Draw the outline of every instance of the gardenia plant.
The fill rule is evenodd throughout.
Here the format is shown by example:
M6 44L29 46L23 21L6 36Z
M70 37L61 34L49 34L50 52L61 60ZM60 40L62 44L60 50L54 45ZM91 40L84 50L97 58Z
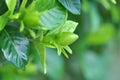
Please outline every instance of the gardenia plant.
M78 35L74 33L75 29L78 24L78 23L67 19L68 17L68 12L72 12L71 13L76 15L80 14L80 0L0 0L0 46L0 54L2 54L1 56L5 58L8 61L12 63L17 67L20 68L24 68L28 61L29 55L29 54L33 54L35 53L31 53L31 48L34 48L35 51L39 56L41 64L44 69L44 73L46 73L46 47L52 48L57 50L58 55L64 54L67 59L68 57L68 53L72 54L72 50L70 49L69 45L76 41L78 39Z

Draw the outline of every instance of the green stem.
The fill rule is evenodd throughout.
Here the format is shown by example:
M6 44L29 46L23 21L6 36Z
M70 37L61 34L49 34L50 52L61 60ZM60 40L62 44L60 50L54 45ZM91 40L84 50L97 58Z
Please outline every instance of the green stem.
M22 3L20 7L20 11L21 11L25 9L25 6L27 2L27 0L22 0Z

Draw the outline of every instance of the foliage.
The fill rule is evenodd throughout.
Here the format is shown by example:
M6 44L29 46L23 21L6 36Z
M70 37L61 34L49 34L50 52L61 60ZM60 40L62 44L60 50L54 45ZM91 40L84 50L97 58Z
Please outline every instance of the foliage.
M58 80L119 80L120 78L119 74L120 74L119 68L120 66L119 62L120 52L120 22L119 24L120 18L120 1L118 0L0 0L0 31L1 29L0 36L0 48L1 46L0 55L0 80ZM59 57L60 54L65 55ZM73 54L74 55L69 55L68 53ZM15 64L18 68L14 67ZM12 4L8 3L12 1ZM43 74L47 72L47 75ZM72 44L75 40L76 42ZM68 58L70 59L65 59Z
M71 44L77 40L78 39L78 35L77 35L74 33L73 33L77 25L77 23L73 21L68 21L67 19L68 15L68 11L66 10L69 10L75 14L76 14L80 13L80 9L79 6L81 5L70 4L75 2L71 0L69 1L71 3L65 3L64 2L63 7L60 3L62 3L65 1L59 0L61 2L59 3L57 0L31 0L31 4L28 0L5 0L1 0L0 3L7 7L6 11L2 11L0 17L0 41L0 46L1 54L3 54L6 60L14 64L16 67L21 68L25 68L25 66L28 61L30 51L30 47L34 49L39 56L39 58L43 68L44 68L44 73L46 73L46 47L47 47L59 50L57 51L58 55L61 55L62 52L68 59L68 55L67 52L70 52L71 55L72 51L69 46ZM72 11L75 9L71 10L70 9L71 7L69 6L77 7L76 12ZM0 9L1 11L3 7L1 5ZM77 4L77 2L80 3L80 1L78 0L79 1L75 1ZM35 54L33 51L31 54ZM18 6L17 8L15 7ZM68 26L71 25L73 26Z

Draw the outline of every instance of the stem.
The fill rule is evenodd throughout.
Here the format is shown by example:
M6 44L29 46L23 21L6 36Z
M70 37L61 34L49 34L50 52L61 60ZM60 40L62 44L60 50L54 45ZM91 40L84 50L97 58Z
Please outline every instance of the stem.
M22 0L22 3L20 7L20 11L24 10L25 6L27 2L27 0Z

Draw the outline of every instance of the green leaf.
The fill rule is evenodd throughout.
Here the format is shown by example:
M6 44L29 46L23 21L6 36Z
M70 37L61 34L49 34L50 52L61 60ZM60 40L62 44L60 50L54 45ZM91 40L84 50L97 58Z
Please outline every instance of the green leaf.
M0 42L0 47L3 53L5 58L9 61L11 62L19 68L24 67L27 62L28 58L27 56L28 48L29 43L27 38L20 33L18 28L17 27L7 26L7 28L3 30L0 34L0 38L1 44Z
M5 5L5 0L0 0L0 15L1 15L7 11L8 9L6 3Z
M96 45L104 44L110 40L112 39L112 38L115 34L115 30L113 25L109 23L104 23L106 24L102 24L99 29L100 30L95 31L97 32L91 33L89 34L86 40L87 40L89 44Z
M83 71L84 77L85 75L86 80L106 80L105 77L105 71L106 73L105 69L106 71L105 67L106 69L106 64L109 64L107 63L106 62L105 57L106 59L105 55L100 55L92 51L87 51L85 52L81 55L82 54L78 54L81 56L79 56L80 62L78 63L81 63L81 68Z
M0 49L0 65L2 65L4 63L5 59L2 51Z
M17 2L17 0L5 0L8 7L9 11L11 11L11 15L13 13Z
M116 4L117 3L116 0L111 0L112 3Z
M55 2L55 0L36 0L36 9L39 11L43 11L48 10L54 6Z
M100 14L98 10L98 9L95 4L91 3L89 3L89 9L92 9L87 11L90 11L88 12L89 14L89 18L90 22L89 20L90 23L89 24L91 33L92 32L96 32L99 28L101 23L101 19Z
M57 6L45 12L41 17L41 21L42 25L48 28L48 29L52 29L56 27L61 27L59 26L63 25L67 18L67 13L65 9L59 6Z
M62 32L74 32L78 24L77 22L71 21L70 20L66 21L67 22L63 25L63 29Z
M45 75L47 71L46 68L46 51L45 47L42 42L38 41L37 40L34 44L34 46L36 50L37 54L38 52L40 63L41 61L42 66L44 69L44 71Z
M67 10L74 14L80 14L80 0L58 0Z
M4 29L5 26L8 21L8 18L10 14L9 10L8 13L7 11L4 15L0 16L0 31Z
M57 54L57 53L56 49L46 48L46 55L47 53L46 57L48 57L46 59L48 63L47 64L47 74L51 76L49 77L53 78L50 80L64 80L62 76L64 76L65 68L64 58L63 57L59 57Z

